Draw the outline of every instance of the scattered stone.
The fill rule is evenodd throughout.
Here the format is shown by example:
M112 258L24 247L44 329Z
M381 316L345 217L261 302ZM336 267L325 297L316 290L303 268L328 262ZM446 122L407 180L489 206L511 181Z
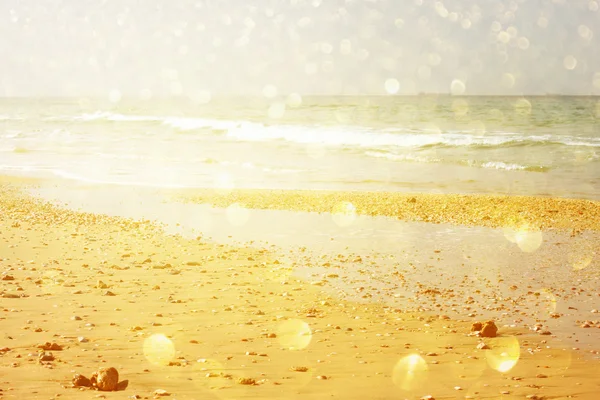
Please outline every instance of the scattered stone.
M329 378L327 376L323 375L318 375L316 378L320 380L328 380Z
M474 323L473 323L471 328L471 332L480 332L482 330L483 326L484 325L480 322L476 322Z
M92 387L92 383L90 379L80 374L75 374L72 380L73 387Z
M494 322L495 321L487 321L484 325L480 333L481 338L482 337L487 337L492 338L497 336L497 333L498 329Z
M302 366L295 366L291 368L292 371L299 372L306 372L310 369L308 367Z
M487 343L481 342L477 345L477 349L486 350L491 348L486 344Z
M48 352L44 351L39 354L38 359L41 362L50 362L55 360L55 358L51 352Z
M78 342L82 343L86 343L89 342L89 339L85 337L82 336L77 338Z
M243 385L256 385L256 383L255 379L251 378L247 378L241 377L237 379L237 383Z
M90 379L92 385L101 391L113 391L117 389L119 375L117 370L115 368L111 367L108 368L102 367L97 372L93 373Z
M97 283L96 288L103 289L108 289L109 287L110 286L100 280L98 280Z
M46 343L38 345L37 348L47 351L51 351L49 350L55 351L59 351L63 350L62 346L61 346L56 343L54 343L46 342Z
M170 393L163 389L158 389L154 391L154 395L159 397L163 397L170 396Z
M3 276L2 276L1 280L6 281L13 281L15 278L11 275L5 275Z
M544 374L540 374L542 373L538 374L537 373L536 378L547 378L548 376Z
M201 263L196 261L190 261L185 264L188 266L201 266Z

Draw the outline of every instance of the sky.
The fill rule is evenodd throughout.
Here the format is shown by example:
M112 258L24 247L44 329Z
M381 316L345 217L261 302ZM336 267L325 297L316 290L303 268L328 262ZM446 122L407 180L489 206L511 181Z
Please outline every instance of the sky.
M450 93L456 95L600 94L600 0L180 0L1 0L0 8L0 96L107 96L114 100L124 96L184 96L200 100L221 94L278 96L290 93L344 95L400 95L424 93Z

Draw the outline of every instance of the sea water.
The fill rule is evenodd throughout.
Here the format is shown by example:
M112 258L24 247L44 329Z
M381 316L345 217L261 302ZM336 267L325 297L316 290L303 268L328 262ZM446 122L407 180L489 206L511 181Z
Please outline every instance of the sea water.
M600 98L548 96L528 97L461 97L437 95L354 97L295 96L279 99L222 96L198 101L187 99L124 99L118 102L91 98L54 99L24 98L0 99L0 173L62 178L93 183L173 188L262 188L402 191L440 193L480 193L554 196L600 199Z

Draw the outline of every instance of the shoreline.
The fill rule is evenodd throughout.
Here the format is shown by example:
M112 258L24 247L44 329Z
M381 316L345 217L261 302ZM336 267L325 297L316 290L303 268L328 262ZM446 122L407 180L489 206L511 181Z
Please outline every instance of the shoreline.
M180 399L291 398L419 398L430 395L436 398L521 398L594 397L600 387L596 378L599 349L583 347L579 350L556 334L542 335L516 322L529 316L554 332L553 322L565 324L571 303L587 310L599 301L591 297L597 277L597 263L551 279L553 298L530 284L550 273L534 253L524 253L496 232L501 247L483 248L487 240L460 236L471 245L452 254L453 241L442 245L435 236L426 240L419 232L411 248L399 248L389 270L383 269L385 254L379 255L351 248L330 254L307 248L283 254L267 245L257 248L229 245L165 234L162 224L67 209L25 194L28 187L42 182L12 180L7 189L0 178L0 268L15 280L0 280L3 304L1 319L5 332L0 348L0 382L0 399L55 397L78 399L89 391L68 388L73 373L88 375L99 366L115 366L128 385L123 394L152 398L159 388ZM492 262L481 270L475 257L506 251L530 269L524 271L527 281L508 299L498 287L518 274ZM500 337L481 340L469 335L472 321L487 319L489 314L498 322ZM36 345L48 341L57 342L64 350L52 352L58 361L39 362ZM563 235L544 244L544 252L557 248L558 256L565 252L554 244L568 239ZM584 279L585 292L570 291L571 279ZM358 220L338 219L345 230L353 230ZM566 327L570 332L576 329L594 336L597 330ZM483 341L492 349L476 348ZM379 281L390 283L390 287L379 287ZM561 318L550 317L549 312L561 314ZM451 268L463 268L458 275Z
M234 204L253 209L265 209L316 212L328 212L345 216L359 215L392 217L407 221L414 221L472 226L480 226L493 228L506 227L529 229L563 229L575 231L590 230L600 230L600 202L591 200L549 197L506 195L464 194L436 194L393 192L349 192L308 190L190 189L172 191L174 200L199 203L205 203L224 208Z

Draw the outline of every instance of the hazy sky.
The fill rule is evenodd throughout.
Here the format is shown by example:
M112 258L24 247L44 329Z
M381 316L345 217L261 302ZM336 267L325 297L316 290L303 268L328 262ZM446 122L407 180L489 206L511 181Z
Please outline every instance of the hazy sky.
M195 0L0 0L0 95L130 95L146 97L170 94L204 98L207 93L273 94L369 94L435 92L463 94L532 94L537 93L600 94L600 0Z

